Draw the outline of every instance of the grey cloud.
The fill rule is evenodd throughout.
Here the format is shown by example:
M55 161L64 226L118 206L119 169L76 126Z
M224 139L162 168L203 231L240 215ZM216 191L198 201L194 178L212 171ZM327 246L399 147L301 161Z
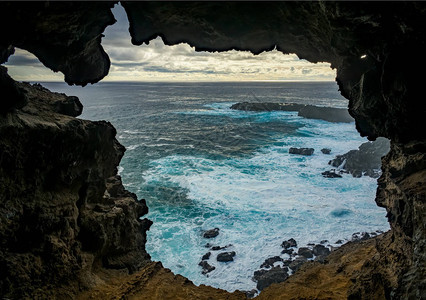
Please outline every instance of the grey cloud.
M209 74L227 74L227 73L222 71L206 70L197 70L183 69L185 68L180 69L176 69L168 68L160 66L146 66L142 68L144 71L149 72L169 73L190 73Z
M40 66L41 64L41 62L35 57L29 57L24 55L16 54L9 58L7 65L20 66Z

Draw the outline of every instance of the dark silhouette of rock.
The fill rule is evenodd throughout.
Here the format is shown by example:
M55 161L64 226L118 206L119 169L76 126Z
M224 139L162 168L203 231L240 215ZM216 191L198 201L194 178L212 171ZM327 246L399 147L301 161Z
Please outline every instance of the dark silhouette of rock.
M314 153L314 149L312 148L296 148L292 147L290 148L289 149L289 153L292 154L304 155L309 156L313 154Z
M262 290L274 283L279 283L285 281L288 277L288 268L284 267L284 268L278 266L268 270L261 270L255 271L253 278L253 280L257 282L257 289L261 291Z
M281 251L282 254L286 254L291 255L294 253L294 249L290 248L286 249L285 249Z
M326 107L321 107L310 105L306 105L300 109L298 115L310 119L317 119L324 120L330 122L342 122L347 123L354 122L354 119L350 115L347 109L334 108Z
M263 103L244 102L240 103L232 104L231 109L247 111L257 111L255 112L264 111L297 111L299 116L310 119L318 119L327 121L332 122L353 122L354 120L350 115L347 109L325 107L321 107L312 105L307 105L291 103Z
M269 268L274 266L272 265L276 262L283 261L283 259L282 258L278 256L274 256L274 257L267 258L261 265L260 268Z
M331 170L333 171L325 171L321 173L322 175L323 176L327 178L342 178L342 175L336 173L335 170Z
M313 257L313 253L312 250L306 247L300 247L298 250L298 255L301 256L302 256L306 258L311 258Z
M334 159L329 162L329 164L335 167L340 167L346 170L355 177L361 177L364 173L364 175L369 176L375 178L379 177L380 173L381 163L381 158L389 152L390 148L390 143L388 139L384 138L377 138L376 141L363 143L358 150L352 150L342 155L337 155Z
M331 149L327 148L322 148L321 151L323 154L330 154L331 153Z
M325 256L329 254L330 254L330 250L326 247L320 244L313 246L313 248L312 253L316 256Z
M247 291L245 293L248 299L254 298L256 295L258 291L255 289L251 289L253 290Z
M281 247L284 247L282 248L287 249L291 247L297 247L297 242L292 238L289 239L289 240L282 242Z
M208 260L210 258L211 254L211 252L208 252L202 256L202 260Z
M210 265L209 263L204 260L200 262L199 265L200 266L202 267L202 274L204 275L211 272L211 271L215 270L215 267Z
M228 262L233 261L233 257L237 254L233 251L231 252L227 252L219 253L217 256L217 261L222 262Z
M213 228L215 229L210 229L204 232L203 235L204 238L213 238L219 235L219 228Z
M306 261L307 263L307 258L303 256L297 256L295 260L291 261L290 265L289 263L289 268L293 270L293 272L296 272Z

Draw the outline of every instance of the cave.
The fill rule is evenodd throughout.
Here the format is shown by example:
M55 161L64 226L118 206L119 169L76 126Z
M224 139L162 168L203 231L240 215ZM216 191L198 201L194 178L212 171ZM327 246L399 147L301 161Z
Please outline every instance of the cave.
M307 264L286 282L266 288L258 298L375 299L426 299L425 252L425 152L424 113L421 102L423 60L426 5L420 2L206 2L122 2L130 22L129 29L133 44L139 45L160 36L168 46L184 42L201 51L245 50L255 54L274 49L286 53L293 53L311 62L329 62L337 71L336 79L342 95L349 100L349 112L354 117L358 132L372 141L381 136L391 140L391 151L382 161L382 174L378 181L376 203L386 209L391 231L367 242L344 247L334 253L325 264ZM0 165L1 207L0 294L10 298L89 298L108 294L114 297L142 297L153 299L179 297L198 299L245 299L245 293L231 293L205 286L197 287L181 276L172 274L158 263L153 263L145 250L146 232L152 223L143 217L147 212L146 204L124 188L116 170L125 149L115 140L116 130L106 121L91 122L74 118L81 113L82 105L76 97L52 93L42 87L16 82L8 76L6 67L0 67L0 84L3 94L0 106ZM109 73L110 61L100 44L102 32L115 22L111 10L115 2L2 2L0 6L5 15L1 20L0 59L3 65L16 47L32 52L47 68L64 73L67 84L85 85L97 83ZM347 258L349 252L360 262L354 265Z

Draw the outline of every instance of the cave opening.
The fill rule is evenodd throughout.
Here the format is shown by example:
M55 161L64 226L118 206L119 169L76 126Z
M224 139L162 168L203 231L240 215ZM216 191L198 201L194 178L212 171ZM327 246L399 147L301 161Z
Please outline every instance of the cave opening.
M119 170L126 188L146 199L151 210L148 217L155 222L148 234L147 248L154 260L161 260L165 266L199 284L203 283L228 290L249 290L257 286L251 277L267 258L280 256L265 269L283 265L292 255L284 252L282 242L294 238L299 248L322 244L330 248L339 246L341 241L350 240L353 233L383 231L389 229L384 210L377 207L373 200L377 181L367 176L356 178L350 174L342 174L343 179L326 178L320 173L331 169L328 163L334 156L358 148L366 139L361 138L352 123L336 123L300 117L297 112L267 111L252 112L231 110L230 106L238 102L289 103L346 108L348 102L339 95L335 82L317 80L331 75L319 74L312 83L308 76L315 74L315 65L292 66L286 68L298 77L286 82L273 76L284 71L271 67L265 67L269 74L249 82L244 80L260 72L258 67L244 69L239 82L229 81L220 76L231 72L232 67L211 69L227 57L234 61L246 59L261 65L272 62L273 67L280 64L277 51L254 56L246 53L232 52L218 53L218 58L203 70L192 61L187 61L184 57L197 56L206 62L211 54L204 52L188 52L189 46L180 45L167 55L168 48L158 39L144 48L146 53L158 51L161 64L153 65L154 55L145 56L144 61L133 62L131 56L118 48L108 50L107 42L103 44L113 60L110 74L105 81L83 89L70 87L55 83L44 83L52 90L78 95L86 109L81 117L93 120L107 119L118 129L118 140L128 148ZM289 155L290 147L315 148L314 156ZM199 262L208 252L212 253L209 261L217 269L203 274ZM236 252L233 263L217 263L218 253ZM140 76L139 69L156 82L148 81L144 83L119 81ZM220 234L212 240L203 237L204 231L218 227ZM332 156L320 151L330 148ZM172 64L178 55L180 64ZM223 249L212 250L215 246Z

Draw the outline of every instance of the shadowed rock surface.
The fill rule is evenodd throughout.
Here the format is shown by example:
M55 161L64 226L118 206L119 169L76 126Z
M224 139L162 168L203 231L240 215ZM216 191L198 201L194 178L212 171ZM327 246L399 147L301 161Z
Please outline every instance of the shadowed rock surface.
M386 208L391 230L385 237L348 245L336 258L336 264L308 263L282 284L274 284L262 292L258 298L273 299L311 298L320 299L420 299L426 297L426 231L424 227L426 215L426 142L423 77L417 71L426 69L425 51L426 3L413 2L134 2L122 2L129 17L132 42L139 45L160 35L168 45L187 42L197 50L222 51L231 49L246 50L257 53L275 48L284 53L295 53L301 58L313 62L327 61L337 70L336 80L343 96L349 99L349 111L361 135L373 140L382 135L391 140L391 150L382 160L382 171L376 197L377 204ZM62 114L79 107L77 102L67 99L61 114L53 109L47 92L16 83L5 75L5 68L0 69L0 133L0 218L0 294L14 298L72 298L78 291L93 287L92 295L114 298L142 296L146 299L184 298L201 299L232 299L241 295L202 287L194 287L189 281L169 273L158 265L150 264L144 250L145 234L150 222L137 220L147 209L128 194L116 195L106 193L108 178L115 176L117 166L124 150L115 140L115 131L109 123L84 121ZM109 60L100 44L102 31L115 21L110 10L114 2L54 2L0 2L3 16L0 20L0 62L4 64L17 46L35 54L45 66L64 73L66 82L81 85L97 82L109 72ZM137 269L141 269L134 277L124 274ZM110 268L122 268L123 274Z
M146 232L152 222L141 218L148 210L144 200L138 201L135 195L125 190L117 173L117 166L125 150L115 138L116 132L112 125L104 121L94 122L73 118L81 113L82 107L77 97L69 97L63 94L53 93L38 85L17 82L16 87L25 98L27 104L0 118L0 191L0 247L0 294L14 298L31 297L52 298L75 294L79 289L93 286L97 280L96 272L101 268L118 269L132 273L151 259L145 250Z

